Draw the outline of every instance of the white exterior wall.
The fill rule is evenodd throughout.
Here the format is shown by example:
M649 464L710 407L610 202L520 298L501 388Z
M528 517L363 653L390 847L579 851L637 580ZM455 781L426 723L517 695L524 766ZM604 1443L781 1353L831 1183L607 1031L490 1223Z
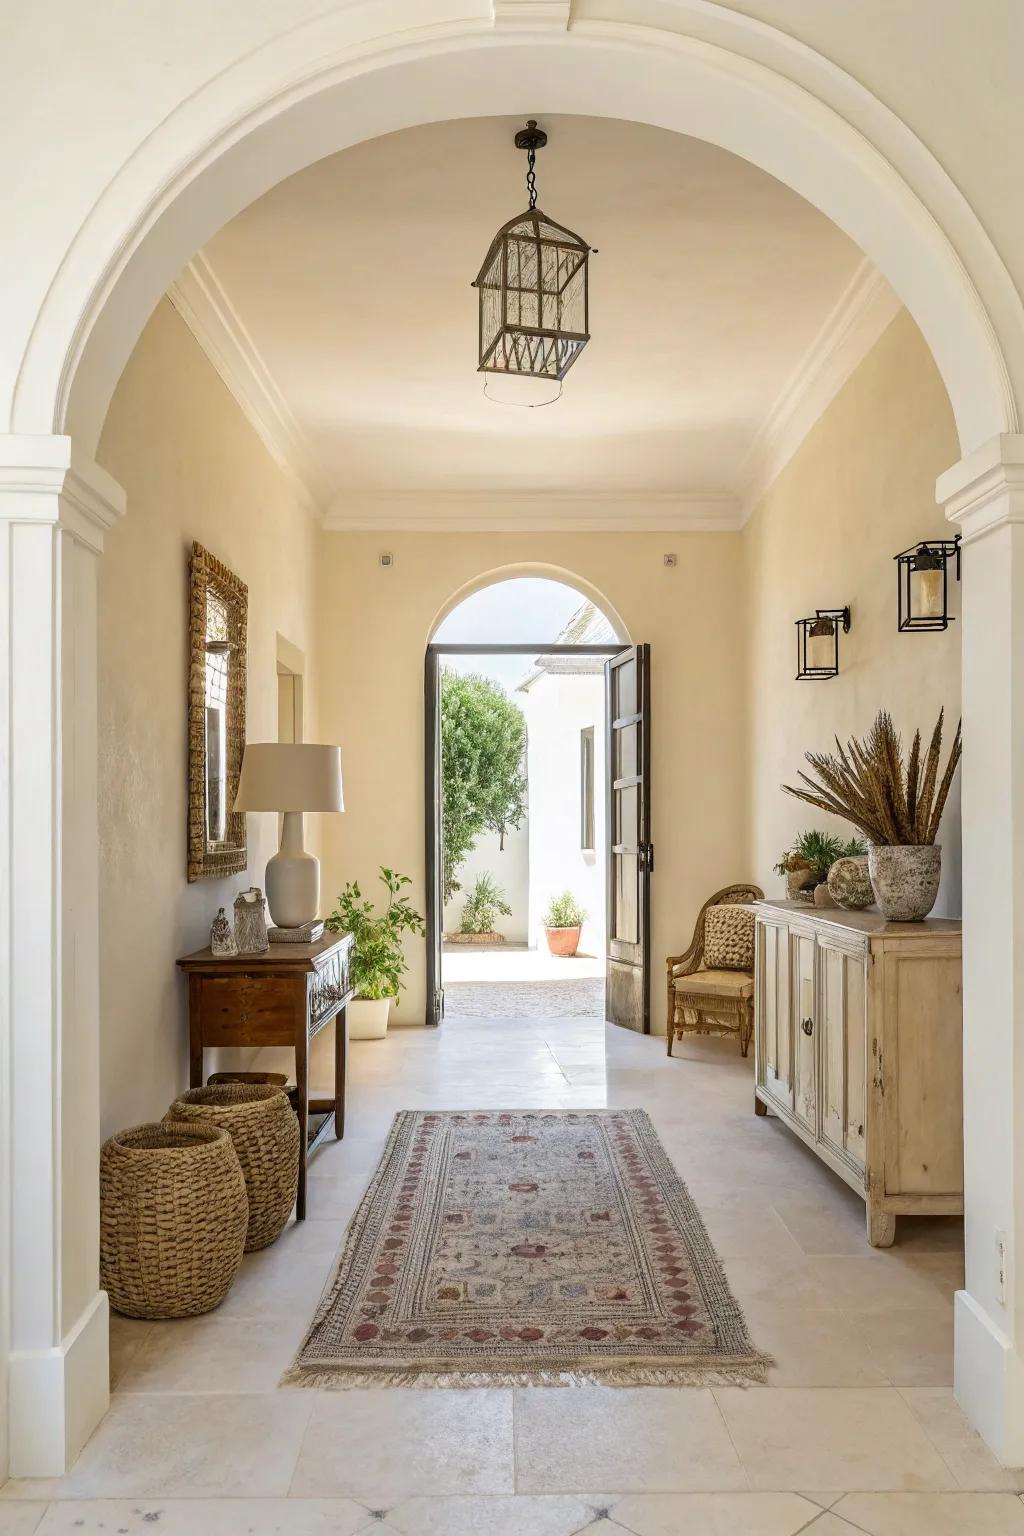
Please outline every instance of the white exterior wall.
M605 954L605 879L604 680L602 674L572 675L545 673L519 696L528 724L530 883L529 943L544 944L542 916L550 898L569 888L588 912L580 947L585 953ZM580 732L589 725L595 728L595 850L587 853L580 848Z
M512 912L510 917L500 917L495 929L511 942L526 943L529 920L530 852L529 820L525 817L521 825L506 836L504 850L500 848L498 834L488 833L481 837L457 873L461 888L444 908L443 923L445 933L456 932L459 927L465 896L481 873L489 873L503 890Z

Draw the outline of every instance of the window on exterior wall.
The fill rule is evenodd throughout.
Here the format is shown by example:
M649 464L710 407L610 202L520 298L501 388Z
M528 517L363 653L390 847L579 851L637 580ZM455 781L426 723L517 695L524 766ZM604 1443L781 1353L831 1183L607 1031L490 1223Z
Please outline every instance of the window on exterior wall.
M580 737L580 808L581 812L580 831L580 846L583 851L595 851L595 817L594 794L595 777L594 768L594 726L581 728Z

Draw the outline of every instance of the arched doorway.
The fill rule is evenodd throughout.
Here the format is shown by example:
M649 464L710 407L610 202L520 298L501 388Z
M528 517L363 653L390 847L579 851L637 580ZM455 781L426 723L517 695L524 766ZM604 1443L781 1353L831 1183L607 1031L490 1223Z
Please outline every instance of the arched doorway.
M633 1016L604 988L610 934L622 927L621 890L608 881L609 860L619 867L631 856L609 851L609 796L625 792L607 773L609 700L618 658L635 655L599 597L551 576L507 573L487 579L450 602L433 633L426 657L426 849L428 905L428 1022L438 1024L444 1016L511 1020L526 1017L619 1018L649 1029L649 933L646 870L634 869L630 935L641 997Z
M821 58L808 60L817 95L772 71L770 30L733 53L724 43L615 26L481 37L475 26L397 45L398 26L368 43L346 14L309 27L286 56L267 48L175 108L95 201L40 304L26 280L29 335L12 377L3 478L5 520L25 531L11 544L11 796L17 814L8 828L12 887L32 894L12 918L9 1014L15 1032L13 1102L39 1142L63 1152L43 1160L15 1151L12 1233L19 1271L12 1304L18 1358L14 1393L34 1394L41 1369L60 1378L46 1394L46 1421L23 1454L34 1470L56 1470L73 1453L104 1405L94 1365L103 1355L104 1323L87 1242L83 1261L61 1237L95 1207L95 1117L83 1097L95 1068L96 976L72 959L90 953L95 895L95 680L87 663L95 642L95 556L123 498L90 461L114 383L155 299L198 244L236 210L290 170L357 138L445 113L521 109L524 48L529 51L532 108L600 112L613 79L618 112L718 141L788 182L850 233L893 283L929 341L951 395L966 461L940 484L943 501L976 543L965 574L965 717L979 745L964 781L967 1016L974 1082L989 1085L968 1104L968 1204L979 1212L969 1299L962 1306L962 1394L991 1440L1013 1457L1024 1453L1024 1410L1013 1338L1014 1296L999 1295L990 1260L991 1230L1024 1226L1024 1207L1013 1177L1018 1131L992 1160L988 1133L994 1118L1014 1127L1019 1116L1011 1072L1020 1002L1011 960L1018 947L1021 856L1004 836L1020 786L991 765L1019 764L1019 723L986 703L1019 692L1010 615L1024 562L1019 539L1021 447L1017 403L1024 377L1024 331L1011 282L953 184L906 132L890 133L890 114ZM53 1042L42 1068L17 1048L27 1036ZM842 115L847 92L857 89L863 122L859 131ZM80 657L74 687L68 685L71 654Z

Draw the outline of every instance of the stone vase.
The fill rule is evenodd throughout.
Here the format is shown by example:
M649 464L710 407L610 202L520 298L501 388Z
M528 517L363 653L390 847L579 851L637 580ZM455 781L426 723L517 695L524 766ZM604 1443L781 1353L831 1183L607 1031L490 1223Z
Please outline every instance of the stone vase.
M859 910L869 906L876 900L869 873L869 862L867 854L859 856L850 856L836 860L831 866L828 877L828 888L837 905L848 910Z
M933 908L938 893L941 869L941 847L937 845L873 845L869 848L868 865L871 883L880 910L888 922L909 922L923 920Z

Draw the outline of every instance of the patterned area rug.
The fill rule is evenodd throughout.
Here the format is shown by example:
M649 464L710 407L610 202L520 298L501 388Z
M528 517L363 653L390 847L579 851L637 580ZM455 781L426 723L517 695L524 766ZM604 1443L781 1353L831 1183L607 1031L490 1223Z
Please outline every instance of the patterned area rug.
M408 1386L568 1385L592 1381L618 1386L762 1382L770 1359L756 1351L695 1206L643 1110L539 1111L403 1113L396 1115L385 1154L350 1227L340 1260L285 1384L319 1387Z

